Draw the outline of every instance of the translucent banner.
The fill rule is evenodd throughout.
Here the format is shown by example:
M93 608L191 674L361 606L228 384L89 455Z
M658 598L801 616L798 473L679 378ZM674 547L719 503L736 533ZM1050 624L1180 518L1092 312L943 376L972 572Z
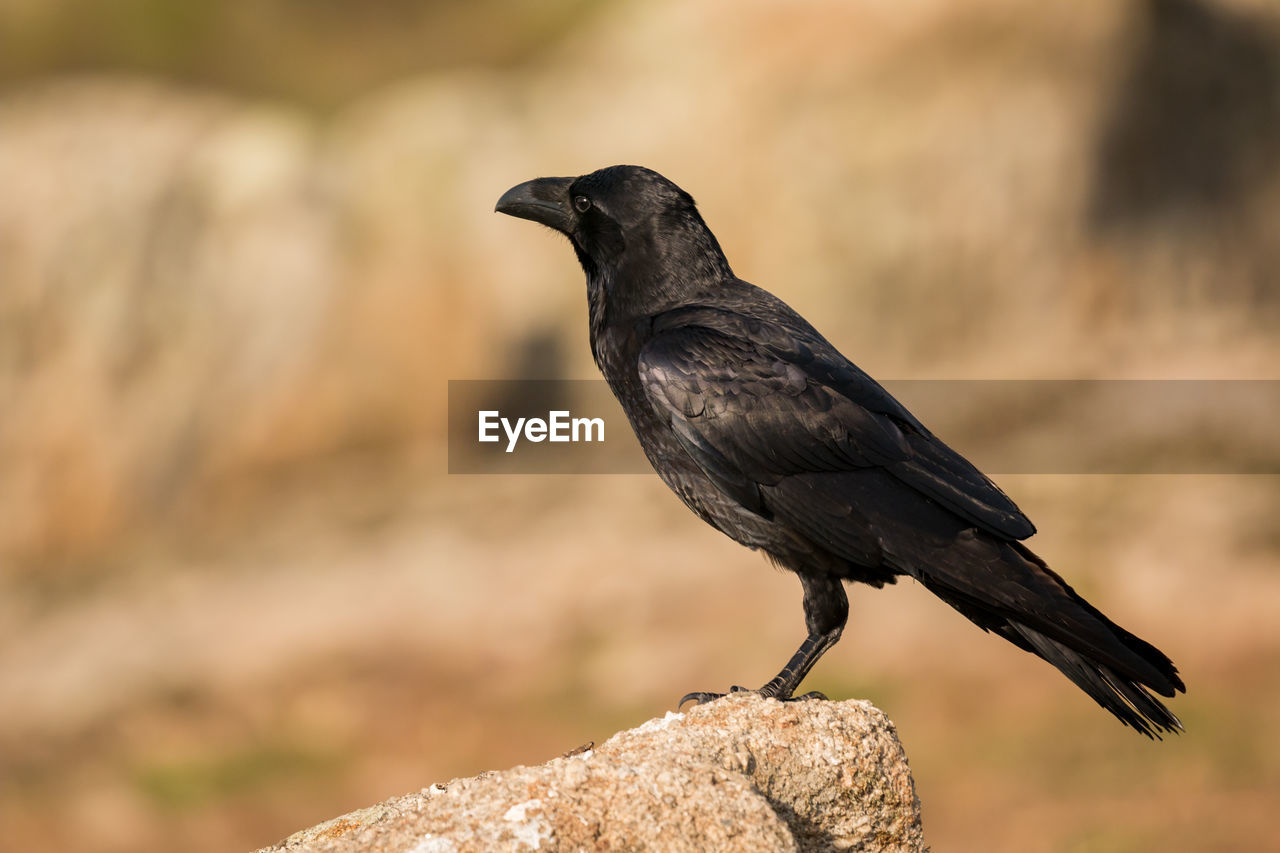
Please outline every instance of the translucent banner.
M901 380L882 383L936 435L990 475L1011 474L1280 474L1280 380ZM454 474L514 473L547 474L652 473L623 412L603 380L450 380L449 385L449 473Z

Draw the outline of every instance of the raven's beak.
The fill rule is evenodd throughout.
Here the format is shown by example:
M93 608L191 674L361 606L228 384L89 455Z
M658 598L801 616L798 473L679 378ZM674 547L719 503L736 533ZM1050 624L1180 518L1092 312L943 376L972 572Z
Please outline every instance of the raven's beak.
M540 178L523 183L511 188L498 201L494 211L517 217L535 221L567 234L571 227L569 191L573 178L560 177L556 178Z

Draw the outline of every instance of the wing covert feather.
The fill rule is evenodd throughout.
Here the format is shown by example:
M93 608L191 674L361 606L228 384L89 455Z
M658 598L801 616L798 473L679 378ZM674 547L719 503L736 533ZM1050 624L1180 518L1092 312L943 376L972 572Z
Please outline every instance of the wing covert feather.
M809 473L851 472L881 466L899 482L984 529L1007 539L1023 539L1035 529L1007 496L968 461L935 437L882 387L845 358L805 323L797 329L715 308L683 308L654 320L655 335L640 351L638 370L645 393L656 414L670 422L684 449L723 490L748 508L761 513L759 494L752 484L773 486L785 477Z

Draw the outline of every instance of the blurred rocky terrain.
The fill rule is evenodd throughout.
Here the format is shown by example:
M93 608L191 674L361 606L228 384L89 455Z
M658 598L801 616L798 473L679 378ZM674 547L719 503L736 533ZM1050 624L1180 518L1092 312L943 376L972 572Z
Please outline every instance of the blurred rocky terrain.
M1033 7L1006 0L885 4L487 1L468 5L379 0L360 13L338 3L0 2L0 848L99 851L252 849L298 827L436 779L536 759L639 722L687 691L768 678L802 631L797 585L695 521L652 476L457 477L444 473L447 380L523 376L592 378L580 272L559 237L492 215L496 196L519 180L631 161L656 168L692 191L739 274L781 295L877 378L1277 378L1280 301L1280 15L1268 0L1136 0ZM1040 526L1035 549L1120 623L1164 647L1183 669L1191 693L1177 705L1190 734L1158 748L1135 742L1051 671L988 639L910 586L854 598L851 628L812 681L834 697L867 696L889 710L910 750L933 845L946 850L1121 850L1265 847L1279 790L1280 643L1271 627L1280 597L1280 495L1275 476L1018 476L1000 482Z

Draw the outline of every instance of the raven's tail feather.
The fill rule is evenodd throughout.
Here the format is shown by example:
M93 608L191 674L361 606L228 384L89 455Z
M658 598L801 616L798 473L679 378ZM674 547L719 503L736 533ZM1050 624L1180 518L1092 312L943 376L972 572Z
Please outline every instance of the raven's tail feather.
M1105 709L1117 717L1121 722L1150 737L1160 739L1160 732L1176 733L1184 730L1180 720L1149 692L1150 686L1119 674L1109 667L1089 659L1073 649L1026 626L1013 622L1008 626L1028 642L1031 651L1054 666Z
M952 582L964 576L944 570L913 573L929 589L984 630L994 632L1053 665L1094 700L1122 722L1149 737L1160 739L1160 732L1176 733L1183 730L1180 720L1151 693L1169 697L1186 690L1174 664L1157 648L1121 628L1092 606L1021 543L999 543L1002 559L985 562L987 580L998 590L1014 587L1037 592L1036 596L1006 596L976 585Z

